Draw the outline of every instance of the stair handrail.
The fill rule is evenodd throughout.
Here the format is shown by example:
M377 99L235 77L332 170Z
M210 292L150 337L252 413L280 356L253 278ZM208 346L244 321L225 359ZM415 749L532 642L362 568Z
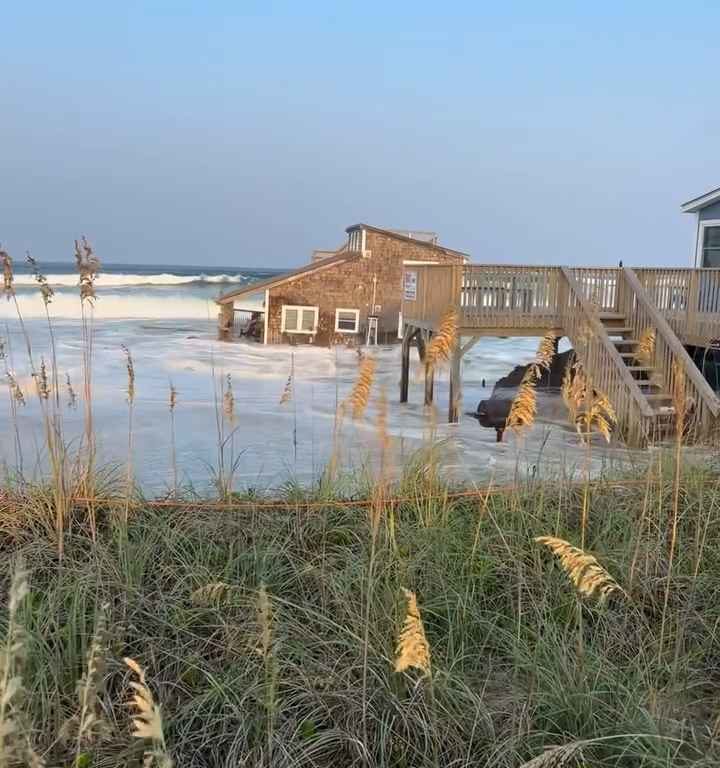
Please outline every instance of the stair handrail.
M643 417L651 418L655 414L641 391L636 380L632 376L616 347L610 340L605 327L600 321L590 302L587 298L568 267L562 267L562 272L571 291L580 306L589 326L606 351L610 359L614 362L616 370L630 395L635 402ZM567 311L568 307L563 307L563 311ZM564 323L566 332L568 323ZM573 344L577 343L577 339L573 339ZM592 371L587 372L592 376Z
M705 405L715 418L720 414L720 401L712 388L699 370L670 325L651 300L636 274L632 268L624 267L623 271L626 282L633 292L637 301L642 305L654 322L656 331L667 345L680 365Z

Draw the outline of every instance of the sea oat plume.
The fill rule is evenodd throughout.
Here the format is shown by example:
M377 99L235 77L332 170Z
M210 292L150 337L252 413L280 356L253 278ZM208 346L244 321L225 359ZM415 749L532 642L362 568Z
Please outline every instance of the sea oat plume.
M121 347L126 359L127 383L127 394L128 404L133 405L135 394L135 374L133 358L129 349L124 343Z
M13 282L14 282L13 263L11 258L7 252L3 250L0 250L0 262L2 263L3 275L3 291L8 301L15 293Z
M550 747L541 754L527 762L523 763L519 768L570 768L579 765L577 761L583 758L581 747L582 742L572 742L568 744Z
M396 652L395 671L402 672L412 667L416 668L425 673L429 673L431 666L430 648L426 636L415 593L407 589L403 589L407 604L405 619L399 637Z
M293 390L293 377L291 373L287 380L280 399L279 404L282 405L292 400Z
M454 309L450 309L446 311L441 320L437 331L433 336L427 347L425 355L425 365L432 369L438 365L448 361L451 355L457 339L457 315Z
M92 301L96 298L94 284L101 265L100 261L94 253L92 248L85 237L82 237L80 241L75 240L75 252L76 264L80 282L80 293L81 301Z
M273 619L271 602L265 584L262 583L258 592L257 605L257 615L258 625L260 632L260 646L259 650L263 658L267 658L272 650L273 641L272 624Z
M134 692L130 705L135 710L132 721L134 737L144 739L151 743L151 748L145 752L144 768L155 764L163 768L172 768L173 762L167 751L164 737L161 710L147 684L145 673L136 661L130 658L124 658L125 663L138 678L138 682L132 681L130 685Z
M6 376L12 397L17 404L22 406L26 405L24 394L15 377L10 371L6 371Z
M40 271L38 262L28 252L26 255L26 260L31 269L34 277L40 288L42 299L46 307L50 304L54 295L54 290L49 284L46 276Z
M235 400L233 390L231 374L227 374L226 378L225 389L223 396L223 413L230 424L234 424L235 420Z
M506 427L510 428L517 432L531 426L535 421L537 410L537 396L534 377L532 373L532 369L528 369L519 387L516 395L512 402L511 407L506 420Z
M352 415L353 419L360 419L363 415L368 404L376 370L376 359L369 357L365 357L362 361L357 379L347 401L352 409Z
M44 358L41 358L40 371L32 375L35 377L39 397L44 400L49 399L50 391L46 365Z
M650 366L653 364L655 353L656 333L654 328L648 327L642 331L639 337L636 354L636 359L641 365Z
M535 537L535 541L547 547L559 560L560 564L580 594L586 597L598 596L602 603L613 593L626 594L605 568L602 567L595 557L574 546L562 539L550 536Z
M540 379L544 371L549 371L556 349L558 335L550 330L541 340L539 344L535 359L530 366L536 379Z
M176 409L177 403L178 393L172 382L170 382L169 389L169 408L172 413Z
M197 606L209 606L224 602L234 594L239 593L239 588L224 582L211 582L193 591L190 597L192 603Z
M68 398L68 407L75 409L77 408L77 396L72 385L71 380L69 373L66 373L66 387Z

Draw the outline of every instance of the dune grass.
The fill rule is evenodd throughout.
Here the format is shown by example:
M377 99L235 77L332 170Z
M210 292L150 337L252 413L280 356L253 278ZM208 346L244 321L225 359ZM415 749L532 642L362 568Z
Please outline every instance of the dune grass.
M372 514L329 500L313 511L250 509L238 513L180 509L132 512L125 528L125 509L95 509L97 530L93 542L86 509L76 510L60 561L51 530L31 525L37 511L29 498L19 526L5 528L2 579L7 590L17 556L28 564L30 592L14 614L27 643L24 702L33 748L50 765L138 765L145 753L160 764L212 766L520 766L536 758L534 765L603 766L711 766L719 763L720 492L710 471L687 469L680 489L677 540L667 608L663 619L674 480L671 468L629 488L609 482L593 490L585 545L619 587L604 602L577 592L556 558L534 538L549 535L574 543L580 539L582 491L553 485L529 484L508 495L452 502L411 477L417 501L396 506L391 539L386 516L374 540ZM97 655L97 615L108 625L97 711L104 724L95 740L62 739L64 726L78 714L77 680L87 679L88 650ZM133 736L130 684L139 680L122 660L127 657L138 665L162 719L162 744ZM395 670L407 607L407 589L415 595L433 668ZM371 605L365 605L371 547L374 564ZM361 694L367 633L367 703Z

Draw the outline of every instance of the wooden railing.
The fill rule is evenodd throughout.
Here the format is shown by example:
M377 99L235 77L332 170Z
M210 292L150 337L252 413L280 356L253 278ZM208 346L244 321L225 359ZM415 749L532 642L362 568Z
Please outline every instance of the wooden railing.
M687 352L662 311L660 311L634 271L626 268L622 272L622 283L620 312L624 315L626 324L633 329L633 338L640 339L653 333L652 358L649 362L655 369L654 376L658 377L662 386L667 393L684 391L694 423L701 433L707 433L720 413L720 402L710 386ZM674 280L666 282L663 288L665 299L665 312L669 311L670 305L680 294L668 289L675 284ZM682 384L681 388L676 391L676 384ZM683 382L676 381L681 375Z
M707 344L712 340L720 338L720 269L648 268L639 268L634 270L650 301L664 317L675 332L684 342L692 344Z
M618 299L618 268L569 268L570 272L574 278L578 289L596 311L607 313L617 313Z
M616 347L610 340L605 329L598 316L598 308L588 296L586 285L578 280L573 269L561 268L567 287L566 299L563 303L563 317L562 326L591 381L593 386L607 395L615 410L620 428L629 444L640 444L644 442L653 412L635 380L625 364ZM603 310L610 311L609 297ZM618 294L616 277L614 296Z
M498 328L547 328L557 327L559 323L559 297L562 276L559 267L527 267L479 265L464 267L459 300L459 325L467 327Z

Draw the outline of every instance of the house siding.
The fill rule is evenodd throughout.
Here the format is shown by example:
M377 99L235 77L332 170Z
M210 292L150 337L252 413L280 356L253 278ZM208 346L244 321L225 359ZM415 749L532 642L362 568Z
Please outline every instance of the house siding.
M720 219L720 200L700 210L698 213L700 221L710 220L715 219Z
M401 307L401 286L404 261L431 261L439 263L463 263L463 257L437 246L411 242L366 229L366 257L358 257L320 272L307 274L269 290L268 325L268 343L311 343L322 345L355 341L364 343L368 315L372 313L373 277L377 277L375 303L381 306L378 323L378 342L385 343L397 340L399 314ZM301 334L282 334L281 329L282 305L305 306L317 306L319 310L318 332L312 337ZM337 308L357 309L360 313L358 334L335 334L335 312Z

